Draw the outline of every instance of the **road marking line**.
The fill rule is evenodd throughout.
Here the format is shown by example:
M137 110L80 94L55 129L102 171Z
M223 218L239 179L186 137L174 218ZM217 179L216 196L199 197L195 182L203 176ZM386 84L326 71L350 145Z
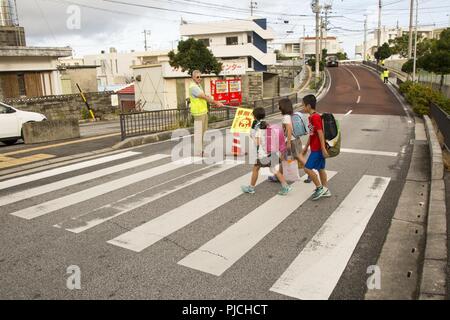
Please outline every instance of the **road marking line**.
M351 110L347 112L344 116L345 117L351 114L353 110Z
M0 206L6 205L47 193L65 188L74 185L112 174L118 172L129 169L169 157L166 155L159 154L125 163L111 167L77 176L58 181L48 184L6 195L0 198Z
M168 164L160 166L143 171L112 181L75 193L40 204L11 213L12 215L29 220L42 216L47 214L94 198L108 193L128 186L139 182L180 168L189 165L180 163L173 162Z
M223 165L209 172L205 172L200 176L178 185L174 188L168 189L151 196L146 197L141 195L144 193L171 182L200 171L203 171L214 166L206 167L175 178L169 181L166 181L159 185L151 187L136 194L127 197L115 202L96 209L86 214L79 215L76 217L68 219L53 226L59 228L66 228L66 230L75 233L80 233L103 223L116 217L141 207L180 190L230 169L240 164L237 163L229 165ZM105 216L108 210L112 215L105 217ZM96 215L100 215L100 217L96 217Z
M267 235L272 231L304 203L310 198L315 188L314 184L304 185L303 180L308 176L304 176L300 181L293 184L293 190L289 195L285 196L276 195L210 241L178 262L178 264L207 273L220 276L240 259ZM337 172L328 171L329 180L338 173Z
M352 71L345 67L343 68L346 70L352 75L356 82L358 87L358 91L361 91L361 88L359 82L356 77Z
M31 156L20 158L2 157L0 164L0 169L3 169L16 166L30 163L44 160L53 158L57 157L55 155L47 154L36 154Z
M386 156L393 157L397 157L398 155L398 153L394 152L376 151L372 150L368 150L354 149L343 148L342 147L341 152L346 153L364 154L373 155Z
M48 149L57 147L62 146L80 143L90 141L111 137L120 135L122 133L113 133L115 134L110 134L106 135L87 138L81 139L74 141L72 141L61 143L39 147L32 148L23 150L15 151L3 154L3 155L7 156L20 154L27 153L34 151Z
M357 102L355 103L359 104L361 99L361 96L358 96Z
M363 176L347 197L333 213L288 268L276 282L270 290L281 294L299 299L310 300L323 300L329 298L346 267L365 229L389 184L390 178L370 176Z
M107 241L110 244L137 252L140 252L159 241L199 219L243 194L240 188L241 185L246 185L250 181L251 172L233 181L218 188L164 214L138 227L111 240ZM262 179L256 183L261 184Z
M115 155L109 156L88 161L82 162L67 166L41 172L34 174L13 179L0 182L0 190L42 179L85 168L91 167L96 165L130 157L141 154L142 153L137 152L126 152Z

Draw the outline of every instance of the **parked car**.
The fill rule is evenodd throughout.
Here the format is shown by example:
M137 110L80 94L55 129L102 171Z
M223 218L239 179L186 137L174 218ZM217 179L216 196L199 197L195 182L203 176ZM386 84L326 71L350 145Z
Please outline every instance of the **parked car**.
M23 129L22 131L23 124L31 122L37 122L47 120L47 118L43 115L38 113L22 111L6 104L0 102L0 141L8 145L11 145L15 143L20 139L23 139Z
M337 57L335 56L329 56L326 61L327 61L326 65L328 66L326 67L338 67L339 65L339 61Z

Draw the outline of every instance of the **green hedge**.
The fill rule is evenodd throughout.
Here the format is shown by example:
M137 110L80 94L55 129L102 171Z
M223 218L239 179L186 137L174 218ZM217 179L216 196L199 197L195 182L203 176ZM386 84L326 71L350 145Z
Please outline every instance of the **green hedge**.
M448 113L450 113L450 99L446 98L443 94L425 85L414 83L410 81L406 81L400 85L400 91L404 96L407 102L412 106L415 113L420 116L429 115L429 107L431 102L432 102L439 106Z

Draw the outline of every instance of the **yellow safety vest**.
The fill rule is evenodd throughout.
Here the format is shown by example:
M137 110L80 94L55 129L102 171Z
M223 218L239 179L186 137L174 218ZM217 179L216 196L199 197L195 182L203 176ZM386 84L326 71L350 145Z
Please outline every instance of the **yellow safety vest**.
M208 108L207 101L203 99L194 97L192 94L192 90L194 87L198 87L203 90L201 87L194 82L191 82L190 87L189 85L190 104L191 114L194 116L198 116L203 115L208 113Z
M387 70L383 72L383 76L386 78L390 77L389 76L389 71Z

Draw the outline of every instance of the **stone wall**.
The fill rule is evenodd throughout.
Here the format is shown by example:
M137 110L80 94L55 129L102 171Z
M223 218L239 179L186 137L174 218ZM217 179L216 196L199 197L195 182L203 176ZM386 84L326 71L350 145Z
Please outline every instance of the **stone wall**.
M247 102L252 102L257 100L261 100L263 97L263 72L248 72L243 78L243 99L244 103Z
M62 120L75 119L82 120L83 116L82 109L85 108L85 104L79 94L74 94L68 95L49 96L33 98L15 99L6 99L5 103L10 105L23 111L37 112L46 115L49 120ZM94 111L96 118L100 118L102 120L118 119L119 107L113 107L111 104L111 96L114 92L99 92L97 93L84 93L89 104Z

